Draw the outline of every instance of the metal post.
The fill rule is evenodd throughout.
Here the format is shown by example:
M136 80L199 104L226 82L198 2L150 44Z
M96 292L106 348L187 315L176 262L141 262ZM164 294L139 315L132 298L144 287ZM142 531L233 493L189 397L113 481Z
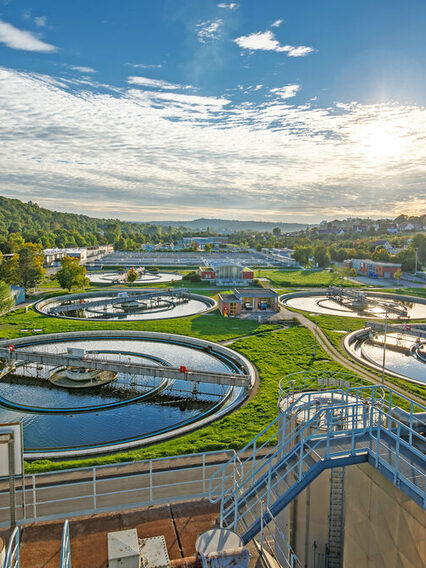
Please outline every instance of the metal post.
M36 504L37 506L36 499L36 485L35 476L33 473L32 478L32 490L33 510L33 517L35 521L37 519Z
M384 384L385 368L386 348L387 331L388 313L387 309L386 308L385 315L385 326L384 337L383 352L382 371L382 378L381 380L383 386Z
M256 452L256 439L253 444L252 461L252 485L254 485L255 468Z
M260 517L261 525L261 533L260 550L260 554L263 558L263 543L264 537L263 533L264 529L264 521L263 514L264 516L263 509L263 501L262 499L260 504L261 506L261 519Z
M92 473L93 491L93 507L96 512L97 506L97 496L96 477L96 469L94 466L92 469Z
M152 501L153 497L153 479L152 464L152 460L150 460L149 477L149 487L150 491L149 492L150 498L150 502Z
M202 465L203 471L203 493L207 492L206 491L206 457L204 452L203 455L203 461Z
M14 432L12 431L7 435L9 436L8 443L8 450L9 472L9 483L10 505L10 518L11 526L13 529L16 525L16 498L15 475L15 467L14 444Z

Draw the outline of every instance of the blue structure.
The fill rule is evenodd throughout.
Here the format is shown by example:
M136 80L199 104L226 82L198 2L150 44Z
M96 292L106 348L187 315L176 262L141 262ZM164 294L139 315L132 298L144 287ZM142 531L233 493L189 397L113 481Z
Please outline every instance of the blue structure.
M425 475L426 471L426 407L417 404L388 387L364 384L361 378L339 373L297 373L284 378L280 386L280 414L240 452L214 474L210 481L210 501L220 503L220 526L229 528L239 533L246 544L251 540L307 487L324 470L368 462L422 508L426 509ZM396 400L408 410L403 410L394 404ZM351 387L355 380L361 386Z

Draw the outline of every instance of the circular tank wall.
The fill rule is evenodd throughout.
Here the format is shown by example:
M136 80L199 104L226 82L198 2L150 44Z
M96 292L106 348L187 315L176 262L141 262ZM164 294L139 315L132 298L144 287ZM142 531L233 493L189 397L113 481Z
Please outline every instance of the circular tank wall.
M124 368L112 382L99 387L69 389L55 386L49 379L57 370L50 366L27 364L4 376L0 382L0 423L23 422L25 458L56 457L70 457L108 452L152 443L185 433L210 422L238 407L248 395L249 389L244 387L195 382L158 377L129 375ZM155 366L185 367L196 370L250 375L252 387L256 378L253 365L241 355L223 346L190 337L150 332L99 331L95 332L77 332L29 337L14 340L15 350L47 351L53 353L65 353L68 348L83 349L88 355L121 362L139 362Z
M39 301L34 307L36 311L45 315L70 319L78 319L92 321L114 321L147 320L175 318L200 314L216 308L217 304L215 300L207 296L189 293L181 289L160 290L137 290L123 289L110 291L63 295Z

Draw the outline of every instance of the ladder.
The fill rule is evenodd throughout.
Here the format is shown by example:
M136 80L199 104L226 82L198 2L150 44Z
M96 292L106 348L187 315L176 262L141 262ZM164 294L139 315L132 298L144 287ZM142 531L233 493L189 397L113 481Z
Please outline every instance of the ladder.
M343 548L344 507L344 483L345 471L343 467L340 467L331 469L330 484L329 528L328 551L328 568L342 568Z

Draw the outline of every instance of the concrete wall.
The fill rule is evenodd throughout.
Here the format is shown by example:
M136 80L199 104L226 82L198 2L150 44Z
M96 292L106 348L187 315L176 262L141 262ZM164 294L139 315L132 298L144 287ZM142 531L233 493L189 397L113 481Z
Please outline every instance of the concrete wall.
M426 512L409 498L405 494L370 465L368 463L346 468L345 487L345 519L343 563L344 568L397 568L420 568L426 565Z
M330 491L330 471L324 471L278 516L277 521L278 525L287 536L290 544L304 566L313 566L313 543L317 543L319 550L324 551L328 540L329 526L328 522ZM278 556L279 549L284 549L280 542L276 552ZM278 542L281 537L277 536Z
M345 467L345 479L343 568L420 568L426 566L426 512L370 464L364 464ZM315 540L319 552L324 552L325 546L328 542L330 485L330 471L325 471L277 517L277 523L287 536L290 543L303 565L309 567L313 565L313 545ZM323 559L317 559L317 566L323 567ZM281 546L279 535L276 539Z

